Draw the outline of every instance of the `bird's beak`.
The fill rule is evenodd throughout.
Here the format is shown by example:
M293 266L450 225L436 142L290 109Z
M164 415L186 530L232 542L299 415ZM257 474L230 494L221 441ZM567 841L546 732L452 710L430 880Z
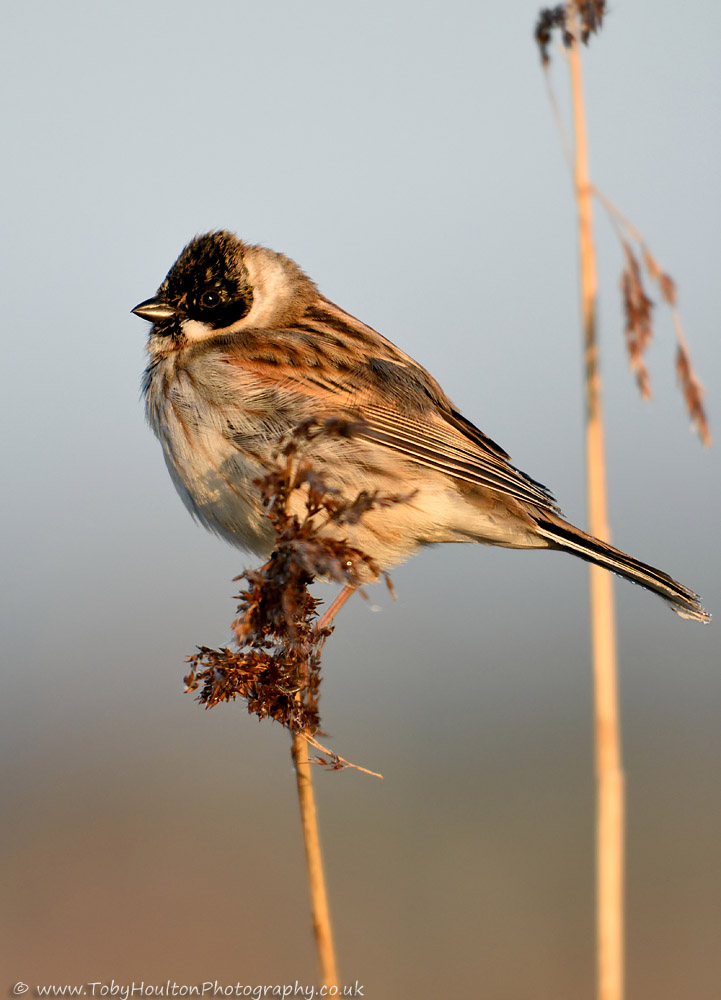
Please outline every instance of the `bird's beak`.
M131 310L132 313L147 321L154 323L158 323L172 318L176 315L176 311L174 307L161 299L157 298L151 298L142 302Z

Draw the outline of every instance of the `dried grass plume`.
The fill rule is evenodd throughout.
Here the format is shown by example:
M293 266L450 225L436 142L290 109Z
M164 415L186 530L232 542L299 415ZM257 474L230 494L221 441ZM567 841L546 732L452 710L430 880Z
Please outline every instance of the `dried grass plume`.
M407 500L407 496L360 492L352 501L343 500L303 455L304 444L320 434L351 437L356 429L352 422L334 419L320 423L312 420L300 425L279 449L276 468L258 481L268 515L276 533L276 546L268 561L258 569L246 571L238 580L246 579L248 585L238 596L237 617L232 625L238 649L199 647L199 651L187 659L191 669L185 678L187 691L199 691L198 701L207 708L240 697L247 702L248 712L277 721L293 733L301 733L325 756L316 760L337 769L349 763L320 744L314 737L320 730L319 700L321 649L334 627L318 625L318 607L321 601L310 593L309 587L318 577L355 589L362 580L384 576L390 589L390 580L372 559L346 541L322 535L322 528L330 520L335 526L354 525L371 509ZM304 513L300 517L290 512L289 498L297 490L304 496Z

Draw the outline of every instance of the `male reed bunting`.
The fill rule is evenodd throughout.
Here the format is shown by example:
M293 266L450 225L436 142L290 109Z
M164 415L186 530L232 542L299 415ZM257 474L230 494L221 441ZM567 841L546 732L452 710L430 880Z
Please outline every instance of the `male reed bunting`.
M459 412L432 376L390 341L324 297L313 282L289 257L245 242L222 230L194 238L183 250L155 295L132 311L152 323L148 343L149 362L143 384L148 421L160 441L172 480L192 515L227 541L265 557L273 549L274 533L264 511L255 482L272 468L279 444L305 421L347 420L355 429L350 437L318 434L308 445L311 464L347 500L362 491L408 495L404 502L373 507L354 525L327 525L326 532L342 535L385 570L427 545L443 542L473 542L516 548L556 549L571 553L658 593L681 617L709 621L695 594L664 573L616 549L565 521L547 488L514 467L506 453Z

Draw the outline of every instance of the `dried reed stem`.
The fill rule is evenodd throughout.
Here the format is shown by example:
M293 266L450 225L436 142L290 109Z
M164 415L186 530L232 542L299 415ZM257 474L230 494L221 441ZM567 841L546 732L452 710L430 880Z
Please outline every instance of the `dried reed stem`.
M594 676L595 756L597 791L596 860L597 926L597 995L600 1000L623 1000L624 779L622 769L618 704L615 619L611 574L595 566L590 569L591 638ZM597 283L592 214L592 193L589 181L587 140L579 44L576 40L569 50L575 138L575 181L578 212L581 297L585 365L587 482L589 529L596 536L609 541L605 457L600 375L595 324L595 307ZM578 26L575 6L569 5L576 30Z
M327 987L338 986L339 982L322 858L310 764L308 754L308 743L302 733L293 733L292 753L295 769L311 901L312 919L322 983Z

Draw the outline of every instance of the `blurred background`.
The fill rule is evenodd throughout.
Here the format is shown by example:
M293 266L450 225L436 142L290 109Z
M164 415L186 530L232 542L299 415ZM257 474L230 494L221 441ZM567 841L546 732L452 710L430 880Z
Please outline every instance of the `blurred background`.
M316 975L288 734L248 716L240 703L204 712L183 689L184 659L198 645L228 642L238 575L249 561L193 524L174 491L138 400L147 328L129 309L153 293L184 244L196 233L223 226L293 256L331 298L393 339L433 372L463 412L509 451L520 468L552 487L569 518L584 525L581 364L574 204L532 37L538 3L157 2L78 3L9 6L3 30L5 239L3 244L5 672L2 709L5 909L2 933L7 984L122 982L312 983ZM350 771L315 775L341 971L375 1000L467 995L542 1000L593 996L593 772L586 566L561 554L445 546L394 571L395 604L382 587L348 605L325 652L322 709L331 744L343 756L385 774L383 782ZM628 985L630 998L717 998L721 885L719 775L721 689L719 624L704 628L676 618L655 596L617 581L622 710L628 801ZM719 38L721 9L709 0L686 4L616 3L585 62L592 173L596 182L636 224L677 283L692 356L707 389L712 431L721 436L718 294ZM615 543L700 591L709 610L721 614L718 450L704 450L690 429L675 379L672 322L660 305L649 359L654 399L642 404L626 364L619 286L621 253L607 221L597 211L602 343L612 524ZM553 72L561 107L567 109L566 66L556 53Z

